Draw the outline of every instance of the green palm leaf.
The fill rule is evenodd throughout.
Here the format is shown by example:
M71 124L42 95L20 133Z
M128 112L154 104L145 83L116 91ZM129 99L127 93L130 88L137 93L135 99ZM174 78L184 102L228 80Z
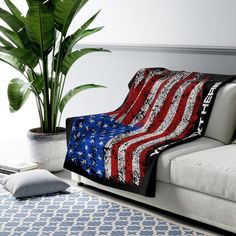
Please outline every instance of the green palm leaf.
M16 57L20 60L26 65L30 68L32 69L35 68L39 61L37 56L30 50L28 49L15 48L13 49L8 50L10 54Z
M15 112L19 110L24 104L28 97L30 93L30 89L31 83L25 83L23 80L19 79L16 78L11 80L8 86L8 91L9 107L11 112Z
M55 19L57 29L61 32L63 36L66 36L68 29L74 17L79 11L88 1L89 0L69 0L65 1L51 0L52 3L54 8L53 14Z
M33 49L37 55L41 56L46 55L50 52L52 46L53 46L55 38L54 35L54 19L52 14L48 8L47 6L42 3L37 1L33 1L30 7L26 17L26 30L29 37L34 46Z
M17 19L17 17L11 14L7 11L1 8L0 9L0 17L10 28L16 32L19 32L24 26L24 25L21 21Z
M77 40L76 42L72 42L74 43L73 45L74 47L75 43L76 43L84 38L97 32L103 29L104 28L102 25L101 27L91 28L93 29L88 29L84 31L83 30L83 34L82 32L77 39Z
M1 32L13 43L18 47L22 47L20 48L24 47L24 46L21 39L18 34L13 31L6 28L2 26L0 26L0 32Z
M20 109L28 97L30 92L33 92L36 97L37 106L39 114L42 130L46 132L56 132L56 127L60 124L61 114L69 100L80 92L86 89L104 87L100 85L90 84L81 85L69 91L64 97L62 96L64 89L66 76L71 67L80 57L93 52L105 52L109 51L101 48L84 48L73 52L73 48L77 42L84 38L101 30L104 27L88 28L100 12L98 12L91 17L78 29L71 35L67 38L67 33L70 25L76 15L89 0L26 0L29 7L29 9L25 18L13 2L15 0L4 0L9 10L0 9L0 21L3 20L3 24L0 23L0 61L7 63L22 73L28 81L28 84L19 79L12 79L8 87L8 94L10 106L10 110L14 112ZM40 73L37 72L40 66ZM55 73L51 70L55 69Z
M7 40L0 36L0 43L7 48L13 48L14 46L8 41Z
M65 40L64 49L63 47L64 55L66 55L69 51L70 53L72 49L75 44L82 39L99 31L105 27L96 27L96 28L85 30L79 30L75 32L76 33L72 35L67 37Z
M80 29L83 30L87 29L90 24L94 21L100 12L102 10L100 10L96 13L83 24Z
M59 109L61 113L62 113L66 105L70 100L72 98L77 94L85 90L93 88L106 88L105 86L93 84L85 84L80 86L79 86L69 91L63 98L60 103Z
M63 58L69 53L71 53L73 46L79 41L83 38L88 36L101 30L104 27L97 27L97 28L86 30L81 31L76 33L70 36L69 36L64 40L61 53L61 57ZM55 56L56 59L58 56L58 52Z
M33 1L36 1L34 0L26 0L29 7L31 5Z
M87 30L86 30L88 27L95 19L99 13L101 11L99 11L95 14L88 20L74 33L66 38L65 41L64 49L66 52L70 51L77 42L83 38L87 36L97 32L101 30L104 27L98 27L93 29Z
M4 0L9 9L16 18L23 23L25 22L25 18L17 7L9 0Z
M10 55L12 54L7 53L8 50L4 49L6 48L0 47L0 61L2 61L10 65L14 68L22 73L25 71L25 65L19 60L14 56Z
M35 89L38 95L41 94L44 88L44 83L45 85L44 80L45 79L41 76L39 76L33 81L32 85Z
M82 48L84 49L77 50L67 55L64 59L62 63L62 67L61 70L64 75L66 75L70 69L73 64L80 58L83 56L93 52L109 52L111 51L101 48Z
M36 1L42 2L44 5L48 6L49 9L52 13L54 8L54 7L51 1L52 0L26 0L27 3L29 7L30 7L33 2ZM62 1L60 0L54 0L55 4L56 4L57 1Z
M18 19L15 15L13 15L6 11L1 8L0 9L0 19L1 19L16 33L21 40L24 45L24 47L29 48L31 48L31 44L30 43L27 35L26 32L24 23Z
M6 49L2 47L0 47L0 52L1 52L10 56L10 58L11 58L15 59L13 61L15 65L15 62L19 62L19 63L32 69L32 71L34 67L35 68L38 63L38 59L37 57L31 50L27 49L20 48ZM11 59L9 62L12 63Z
M41 94L42 91L44 87L44 78L41 76L42 75L36 72L33 75L32 70L29 70L28 68L27 72L28 78L31 83L33 88L34 88L37 93L37 94Z

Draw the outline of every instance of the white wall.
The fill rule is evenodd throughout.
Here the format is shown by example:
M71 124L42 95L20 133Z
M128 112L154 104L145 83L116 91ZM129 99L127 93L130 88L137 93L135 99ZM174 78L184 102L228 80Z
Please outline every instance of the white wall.
M234 24L236 17L234 13L236 6L236 0L180 0L176 1L168 0L121 0L117 1L107 0L91 0L76 19L71 31L86 19L98 10L102 8L102 12L95 22L94 26L105 25L105 29L83 42L103 43L140 44L168 44L236 46L236 28ZM202 55L149 52L132 52L114 51L113 53L95 54L82 58L72 69L65 88L69 89L76 85L86 83L98 83L107 85L108 89L97 89L84 92L72 101L66 109L63 117L109 111L119 106L123 100L128 90L127 84L137 70L142 67L157 66L162 66L175 69L193 70L220 73L236 73L235 64L235 56L224 56ZM33 97L26 103L23 109L14 114L10 114L8 107L7 94L7 85L10 79L20 76L17 72L0 62L0 119L1 129L0 140L5 139L23 139L26 134L26 130L39 124ZM12 1L21 7L26 11L26 6L23 1ZM0 1L0 7L3 7L3 1ZM4 145L0 143L0 149Z
M107 44L111 43L124 44L166 44L189 45L236 46L236 27L233 26L236 21L236 13L235 15L236 4L236 0L158 0L90 0L78 15L75 20L71 28L70 32L72 32L83 22L100 9L103 9L93 25L94 26L104 25L105 27L102 31L84 40L84 42L101 43ZM27 10L26 0L11 0L25 13ZM3 1L0 2L0 7L4 7Z
M224 55L219 55L179 53L156 52L128 51L117 51L115 50L111 53L90 54L77 62L70 72L66 87L68 89L79 84L88 83L94 83L106 85L107 89L92 89L83 92L72 100L65 109L64 118L70 116L89 114L112 111L121 105L128 91L128 83L132 78L138 69L146 67L165 67L172 70L178 70L195 71L211 73L228 74L236 74L236 56Z
M33 95L24 106L23 109L15 113L10 113L9 109L9 105L7 95L7 87L10 80L14 78L22 78L21 74L16 71L9 66L5 64L0 62L0 122L1 126L0 139L7 139L8 137L16 139L22 137L22 132L24 133L25 131L33 126L38 125L36 109L34 102Z
M91 15L91 12L95 12L99 9L103 9L102 10L94 25L104 25L105 27L103 31L85 40L87 42L105 43L152 44L208 45L229 46L236 46L236 27L233 26L236 21L236 13L235 15L236 4L235 0L156 0L121 0L117 1L111 0L90 0L88 4L78 16L77 22Z

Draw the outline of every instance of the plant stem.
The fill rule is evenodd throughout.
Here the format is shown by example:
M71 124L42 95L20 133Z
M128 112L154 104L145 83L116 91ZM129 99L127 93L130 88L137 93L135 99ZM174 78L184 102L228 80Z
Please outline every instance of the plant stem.
M54 87L54 82L53 84L54 80L53 82L54 78L54 60L55 54L56 40L55 40L53 48L52 56L51 67L51 94L50 93L51 97L51 123L52 131L55 132L54 117L54 104L55 100L53 95Z
M58 124L58 128L59 126L61 121L62 115L62 113L60 113Z
M43 102L40 96L40 95L34 85L32 83L32 92L34 93L36 101L38 111L40 122L41 132L44 132L45 127L44 126L44 119L42 110ZM34 82L33 81L38 79L38 78L35 72L33 71L35 70L32 70L33 80L31 80L29 75L28 74L28 79L30 82ZM41 67L40 68L41 70Z
M43 116L42 109L40 103L39 98L35 93L36 102L39 115L40 121L41 132L44 132L44 125Z
M52 99L52 125L54 132L56 131L57 119L58 108L57 106L58 102L57 98L58 90L58 82L60 74L59 68L61 63L61 58L62 46L63 38L62 33L60 39L59 44L59 48L58 53L56 66L55 73L55 80L53 84L51 97Z
M44 109L45 114L44 116L45 128L47 132L52 132L51 122L50 107L49 94L48 77L48 69L47 56L43 56L42 58L43 70L43 76L45 84L44 95Z
M58 101L58 107L60 105L60 101L61 101L64 89L65 82L66 80L66 76L61 76L60 85L60 89L58 99L59 103ZM58 127L60 125L62 114L60 114L60 117L58 123Z

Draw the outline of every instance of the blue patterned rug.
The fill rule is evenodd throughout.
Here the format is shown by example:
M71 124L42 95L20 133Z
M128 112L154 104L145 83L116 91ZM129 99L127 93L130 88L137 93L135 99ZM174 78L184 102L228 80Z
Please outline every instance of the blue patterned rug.
M22 200L17 200L13 197L8 195L0 195L0 236L6 236L12 235L30 236L38 235L47 236L80 236L110 235L108 236L137 235L192 235L204 235L202 232L189 228L138 210L118 204L97 196L81 191L77 191L71 190L71 193L56 194L48 196L38 197Z

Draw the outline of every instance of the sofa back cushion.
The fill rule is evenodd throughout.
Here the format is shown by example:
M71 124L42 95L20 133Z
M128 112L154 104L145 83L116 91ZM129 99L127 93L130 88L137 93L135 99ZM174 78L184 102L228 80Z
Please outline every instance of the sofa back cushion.
M205 134L204 136L215 139L221 141L226 144L229 144L232 140L233 136L236 126L236 80L234 80L234 81L220 88L217 94L212 111L210 117Z

